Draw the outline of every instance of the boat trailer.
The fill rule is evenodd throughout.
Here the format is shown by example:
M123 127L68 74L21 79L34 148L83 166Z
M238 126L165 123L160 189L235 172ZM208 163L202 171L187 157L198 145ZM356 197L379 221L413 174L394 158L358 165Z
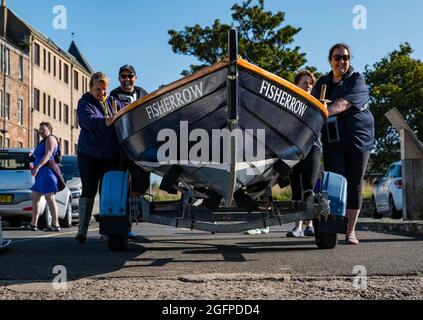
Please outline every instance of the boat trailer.
M120 251L128 248L128 226L134 222L150 223L194 230L206 231L212 233L237 233L252 229L281 225L302 220L313 220L315 231L315 237L316 245L321 249L333 249L337 244L337 234L346 234L348 220L345 216L346 208L346 181L344 177L333 173L324 172L316 184L315 193L311 193L305 201L281 201L273 200L271 189L267 188L257 200L259 208L253 211L237 206L230 207L218 206L214 208L207 207L205 203L209 196L181 183L175 186L181 193L181 199L177 201L151 201L151 194L136 198L129 197L129 178L127 172L108 172L104 178L101 192L100 211L100 234L107 235L109 249L113 251ZM120 186L120 192L116 191Z

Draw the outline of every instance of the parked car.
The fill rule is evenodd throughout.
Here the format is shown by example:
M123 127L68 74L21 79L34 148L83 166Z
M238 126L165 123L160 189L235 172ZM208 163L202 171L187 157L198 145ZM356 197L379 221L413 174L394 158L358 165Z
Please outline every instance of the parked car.
M35 179L31 174L31 169L33 166L31 162L30 155L33 151L32 149L0 149L0 215L3 221L7 221L12 227L20 227L22 222L31 220L32 212L31 188ZM58 207L59 222L62 227L67 228L72 227L71 193L68 187L56 194L56 200ZM39 228L44 228L51 224L51 216L44 197L42 197L40 203L40 210L41 214L38 223Z
M62 173L67 185L71 192L72 198L72 215L73 219L78 219L79 204L79 200L82 194L82 184L78 167L77 160L77 156L68 155L64 155L61 162L60 166Z
M403 207L403 193L402 186L403 188L402 169L402 162L398 161L390 165L385 175L381 178L376 179L374 182L373 201L374 205L374 218L381 218L386 215L392 218L398 219L403 217L402 211Z

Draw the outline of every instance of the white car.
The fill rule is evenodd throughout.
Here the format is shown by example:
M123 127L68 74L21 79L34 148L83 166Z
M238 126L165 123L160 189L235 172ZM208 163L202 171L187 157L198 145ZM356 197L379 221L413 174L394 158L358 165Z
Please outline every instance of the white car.
M383 177L376 180L373 192L374 214L374 218L381 218L386 215L392 218L398 219L403 217L403 193L402 186L403 188L402 169L402 162L398 161L390 165L386 173Z
M32 165L29 154L34 150L30 149L0 149L0 215L3 221L7 221L11 227L20 227L22 222L31 220L32 212L31 187L35 181L31 174L31 169ZM71 192L67 186L65 189L57 193L55 198L58 206L59 221L62 227L68 228L72 226ZM39 228L44 228L51 224L51 216L45 198L42 197L40 203L40 211L41 215L38 224Z
M72 198L72 213L73 219L79 220L79 200L82 194L82 184L79 171L78 169L77 158L76 156L68 155L64 155L61 162L60 167L62 174L67 185L71 192Z

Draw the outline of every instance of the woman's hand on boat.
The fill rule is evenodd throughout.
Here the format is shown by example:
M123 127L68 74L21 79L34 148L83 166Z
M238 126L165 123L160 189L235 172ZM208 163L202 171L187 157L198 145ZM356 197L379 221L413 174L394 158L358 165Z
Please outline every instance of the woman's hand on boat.
M106 127L107 125L108 127L112 125L115 119L116 115L111 116L113 117L109 117L105 118Z

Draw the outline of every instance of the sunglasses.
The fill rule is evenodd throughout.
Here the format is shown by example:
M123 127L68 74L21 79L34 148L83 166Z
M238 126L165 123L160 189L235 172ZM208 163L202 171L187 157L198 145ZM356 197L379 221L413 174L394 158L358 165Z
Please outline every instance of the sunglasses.
M339 54L335 55L334 54L333 59L336 61L340 61L342 58L344 61L348 61L350 60L350 56L348 55L337 55Z
M120 77L122 79L128 79L126 78L133 79L135 76L135 74L121 74Z

